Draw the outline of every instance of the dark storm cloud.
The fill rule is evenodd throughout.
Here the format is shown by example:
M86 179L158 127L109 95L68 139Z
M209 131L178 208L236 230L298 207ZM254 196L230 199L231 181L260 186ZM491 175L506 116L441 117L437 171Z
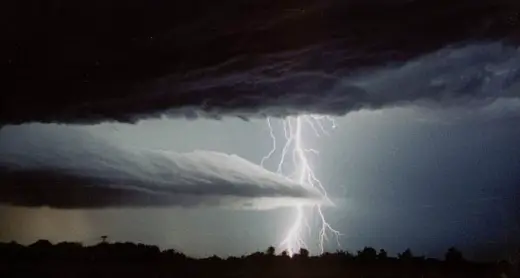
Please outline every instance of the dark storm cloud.
M18 128L9 127L4 129L0 141L0 203L27 206L43 206L76 208L85 207L130 206L216 206L246 209L264 209L292 205L295 200L313 203L320 202L321 198L317 191L303 187L277 174L268 171L238 156L206 151L198 151L190 153L180 153L161 151L127 149L109 144L72 128L60 133L59 129L32 127L25 126Z
M485 67L485 63L500 64L504 56L497 52L492 56L470 50L479 42L502 41L509 52L514 51L518 38L519 6L513 1L458 1L436 0L401 1L355 1L313 0L281 1L222 1L217 4L201 1L55 1L43 3L28 0L4 3L7 32L3 39L7 52L7 85L0 98L1 105L0 124L35 121L48 122L79 122L88 123L112 120L129 122L163 114L192 117L199 115L214 117L229 115L249 117L260 114L281 115L303 112L341 114L362 107L382 107L422 99L437 100L480 97L479 89L486 86L488 75L497 71ZM377 85L355 83L351 78L363 73L378 79L386 67L391 66L398 74L402 65L418 64L419 71L424 59L439 62L430 56L445 52L450 45L474 55L464 68L465 80L454 82L460 72L452 70L458 64L447 64L419 77L422 91L400 92L401 84L415 83L413 78L394 76L399 82L390 83L392 89L383 87L388 80ZM519 74L515 68L501 84L506 90L517 83ZM477 70L469 73L472 63L477 63Z

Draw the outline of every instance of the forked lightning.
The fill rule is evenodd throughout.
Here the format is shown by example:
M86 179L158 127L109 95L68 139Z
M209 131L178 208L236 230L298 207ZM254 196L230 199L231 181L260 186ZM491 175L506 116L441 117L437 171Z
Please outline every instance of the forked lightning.
M328 202L332 203L329 198L326 190L321 182L315 175L308 158L309 155L318 155L319 151L306 147L303 141L303 127L309 127L317 137L324 135L328 135L324 122L329 123L332 129L336 128L336 124L333 118L328 116L314 115L302 115L298 116L290 117L281 120L283 126L285 143L282 148L281 155L277 169L278 174L285 174L283 166L287 162L287 158L290 154L293 165L293 169L287 177L297 182L304 187L311 187L317 189ZM339 240L340 232L332 228L324 216L321 205L317 205L309 209L299 205L296 208L296 216L293 223L284 239L280 244L280 247L288 252L289 256L292 256L302 248L309 249L309 245L306 241L305 232L306 228L310 235L311 228L308 222L309 215L305 212L317 211L320 224L320 229L318 232L318 249L320 253L324 253L324 244L329 240L331 236L334 237L339 247ZM261 159L261 165L264 166L265 161L271 158L278 148L277 140L274 132L272 123L269 117L267 123L272 141L273 146L269 153Z

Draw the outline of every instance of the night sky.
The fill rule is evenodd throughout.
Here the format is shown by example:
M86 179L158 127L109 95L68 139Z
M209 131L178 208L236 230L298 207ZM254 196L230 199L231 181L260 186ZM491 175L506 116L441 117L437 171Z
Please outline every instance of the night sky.
M520 7L512 1L337 1L224 1L218 4L199 1L26 1L3 2L7 29L3 65L8 73L0 99L0 240L30 243L41 238L57 241L67 240L95 244L103 234L114 240L145 242L199 256L247 254L280 243L293 220L295 204L324 204L324 212L331 225L344 235L339 238L342 248L354 250L369 246L384 248L393 254L410 247L417 254L440 257L449 246L456 246L472 259L497 259L520 247L520 143L520 56L519 39ZM309 114L332 115L338 127L317 138L308 125L302 136L305 143L321 153L308 159L335 205L330 207L318 192L276 173L280 149L261 168L260 161L273 147L266 119L270 117L276 138L283 139L282 118ZM332 241L325 250L334 251L339 248ZM311 239L309 248L315 253L317 243ZM309 216L311 226L316 226L315 215Z

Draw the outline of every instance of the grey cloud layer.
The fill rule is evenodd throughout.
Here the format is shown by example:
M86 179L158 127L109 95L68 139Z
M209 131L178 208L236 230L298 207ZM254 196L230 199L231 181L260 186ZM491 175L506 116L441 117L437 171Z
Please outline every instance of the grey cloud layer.
M198 80L186 86L186 91L209 96L211 92L234 93L235 98L227 102L217 99L208 99L203 107L207 109L201 115L218 116L226 113L246 116L257 113L281 115L306 112L315 113L344 114L360 108L379 108L402 105L410 103L445 106L485 103L503 98L508 99L520 97L520 49L499 43L489 43L447 48L400 65L360 72L344 77L339 69L336 73L312 72L296 72L286 69L286 64L274 65L268 68L223 77ZM273 71L288 72L280 76L274 77L268 73ZM334 57L329 58L334 61Z
M0 142L0 163L1 171L0 202L27 206L84 207L125 206L183 206L206 205L240 208L254 208L259 209L290 205L297 200L311 203L321 201L317 191L303 188L297 184L281 176L266 170L238 156L206 151L199 151L183 154L164 151L138 150L127 149L109 144L72 128L64 132L59 129L46 126L24 126L19 128L7 128L3 130Z

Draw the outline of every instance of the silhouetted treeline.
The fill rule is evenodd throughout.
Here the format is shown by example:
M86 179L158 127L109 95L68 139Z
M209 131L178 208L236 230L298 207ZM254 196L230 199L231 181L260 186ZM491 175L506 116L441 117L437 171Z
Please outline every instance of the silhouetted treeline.
M53 244L46 240L40 240L28 246L13 243L0 243L0 277L146 277L316 277L479 277L516 277L515 267L506 261L500 262L477 263L465 260L462 253L453 247L447 250L444 260L416 256L408 249L394 257L390 257L385 250L366 247L354 254L344 251L323 254L318 256L310 256L309 251L302 249L291 257L285 252L277 253L274 247L270 247L264 252L256 252L246 256L222 258L215 256L199 259L189 257L180 252L171 249L162 251L156 246L131 243L107 243L105 237L102 243L92 246L84 246L80 243L66 242Z

